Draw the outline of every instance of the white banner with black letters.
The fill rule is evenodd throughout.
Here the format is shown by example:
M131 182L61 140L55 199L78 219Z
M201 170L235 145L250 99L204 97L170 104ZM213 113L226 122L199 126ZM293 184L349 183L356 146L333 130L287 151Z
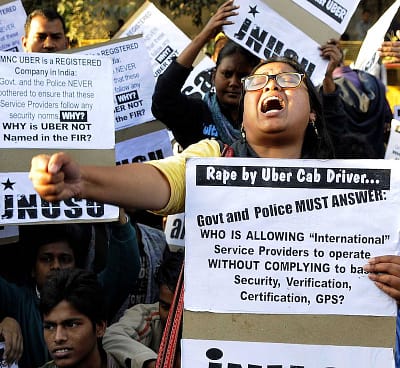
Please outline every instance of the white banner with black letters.
M0 50L14 52L19 51L23 51L21 40L24 33L24 26L26 19L26 14L25 10L21 1L19 0L13 1L7 0L5 1L0 1Z
M321 20L340 34L344 33L351 18L358 6L359 0L291 0L315 16L316 18Z
M50 203L44 200L36 193L28 176L28 173L14 172L0 173L0 216L2 225L13 224L68 222L101 221L118 218L118 207L113 206L89 200L76 198L60 201Z
M115 142L114 134L112 62L109 58L87 55L72 55L45 53L0 52L0 115L1 125L0 148L57 148L86 149L90 148L103 149L113 149Z
M396 301L376 287L363 268L373 256L399 254L400 204L400 162L390 160L284 160L232 158L193 159L187 161L186 237L186 251L185 284L185 309L195 311L208 311L226 313L300 314L324 314L394 316L397 312Z
M162 74L171 61L172 58L178 56L181 51L190 43L190 39L151 2L146 2L135 14L135 18L132 22L128 21L116 36L123 37L140 34L142 33L145 39L146 46L150 56L155 79Z
M352 368L356 367L369 368L394 368L393 350L388 348L362 347L290 344L230 341L200 340L182 339L182 366L193 368L213 367L218 368L226 367L283 368Z
M117 165L161 159L172 155L173 154L168 132L165 128L145 135L125 140L116 144L115 151Z
M191 41L176 25L153 4L147 1L135 14L135 19L131 22L128 21L117 37L123 37L142 33L144 38L147 49L150 57L155 79L162 74L171 62L173 58L178 56ZM204 57L194 68L186 82L183 89L185 94L192 95L198 92L202 97L211 87L211 74L206 71L215 66L214 62L208 57Z
M153 120L155 120L151 112L151 101L156 79L153 76L150 60L142 35L134 37L127 37L96 45L91 46L83 49L76 49L75 53L80 53L88 55L96 55L104 57L109 57L112 61L112 71L114 91L114 98L115 130L118 130Z
M319 83L323 80L328 62L320 57L319 44L272 9L263 2L259 0L236 0L235 4L240 5L237 16L231 17L232 25L224 26L224 31L230 38L261 58L262 59L267 59L273 56L285 56L293 58L297 58L315 84Z

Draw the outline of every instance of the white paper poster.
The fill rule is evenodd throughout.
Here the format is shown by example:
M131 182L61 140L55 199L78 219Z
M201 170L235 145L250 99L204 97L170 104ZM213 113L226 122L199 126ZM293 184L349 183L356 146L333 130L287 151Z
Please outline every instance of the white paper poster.
M22 3L20 0L15 1L0 1L0 50L14 52L23 50L22 48L21 39L24 34L24 26L26 18L26 13Z
M151 60L155 78L162 74L171 61L172 56L178 56L181 51L190 43L190 39L171 21L150 2L146 2L135 15L140 15L117 36L120 37L135 35L142 33L145 39L146 44Z
M118 37L128 36L142 33L150 57L155 79L162 74L171 62L173 57L177 57L191 41L170 19L161 12L151 2L146 2L135 15L135 20L120 33ZM211 74L206 70L215 66L214 62L208 57L204 57L198 65L196 65L186 82L183 89L184 93L189 94L199 93L202 97L211 87Z
M359 0L291 0L325 23L338 33L340 34L344 33L350 20L358 6Z
M0 173L0 216L2 225L13 224L22 224L42 222L50 222L48 223L68 221L76 222L109 220L118 218L119 211L118 207L103 204L99 202L84 199L72 198L67 200L52 202L48 202L40 198L34 189L27 173Z
M327 61L321 58L319 47L320 45L301 30L297 28L260 0L236 0L235 3L241 7L238 9L239 15L230 18L234 23L233 25L223 26L227 36L264 60L273 56L284 56L297 58L315 84L319 84L323 79L326 71Z
M154 90L155 82L151 66L150 58L142 36L135 36L116 40L91 47L80 51L78 48L76 53L96 55L104 57L108 57L112 59L114 90L114 96L115 130L118 130L153 120L155 120L151 112L152 95Z
M390 133L388 142L385 153L385 159L390 159L399 160L400 158L400 121L395 119L392 119Z
M396 301L376 287L363 268L373 256L399 254L400 202L400 167L398 161L380 160L286 160L226 158L210 159L189 159L187 163L186 231L185 310L229 313L370 315L379 316L394 316L397 312Z
M168 215L165 225L165 230L164 230L166 238L167 243L171 249L183 249L185 246L185 213L178 213L180 214Z
M130 139L117 143L115 148L116 160L117 165L161 159L172 155L172 148L167 130L164 129L159 131L154 132Z
M112 68L111 59L96 57L89 55L74 55L43 53L20 53L0 52L0 117L1 125L0 144L1 148L39 148L110 149L114 148L114 130Z
M242 368L246 367L250 368L353 368L357 367L368 368L394 368L393 350L388 348L362 347L317 345L286 344L280 343L265 343L230 341L202 340L182 339L182 367L199 368L207 367L212 368Z
M356 60L354 64L354 68L366 71L371 73L378 62L380 57L378 50L384 40L385 35L391 23L399 8L400 4L400 0L396 0L385 12L378 20L368 31L366 36L362 44Z

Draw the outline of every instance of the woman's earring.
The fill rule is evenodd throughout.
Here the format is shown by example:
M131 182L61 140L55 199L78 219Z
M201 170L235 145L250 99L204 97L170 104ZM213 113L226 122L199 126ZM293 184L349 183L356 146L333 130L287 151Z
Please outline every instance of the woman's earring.
M241 136L242 142L246 142L246 133L243 125L242 125L240 130L241 134Z
M317 137L317 138L321 137L319 135L319 133L314 120L311 120L309 123L312 127L315 133L315 134Z

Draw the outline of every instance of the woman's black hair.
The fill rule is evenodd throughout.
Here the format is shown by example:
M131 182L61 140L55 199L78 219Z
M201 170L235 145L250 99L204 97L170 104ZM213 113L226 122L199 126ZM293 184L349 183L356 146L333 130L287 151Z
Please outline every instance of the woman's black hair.
M302 65L298 63L296 59L280 56L276 56L260 62L257 66L254 67L251 74L258 70L263 65L275 62L281 62L289 65L297 72L305 74L305 76L303 80L306 85L308 91L310 107L316 116L315 125L319 134L317 135L312 124L308 124L306 130L302 148L301 158L311 158L328 159L334 157L334 149L327 129L323 111L322 103L319 95L313 83L305 71ZM245 92L244 92L240 103L243 104L243 99Z
M237 53L241 54L247 61L251 67L255 66L260 62L260 58L250 52L235 42L231 40L228 40L224 46L220 51L217 58L216 63L216 67L218 67L224 58L233 55Z

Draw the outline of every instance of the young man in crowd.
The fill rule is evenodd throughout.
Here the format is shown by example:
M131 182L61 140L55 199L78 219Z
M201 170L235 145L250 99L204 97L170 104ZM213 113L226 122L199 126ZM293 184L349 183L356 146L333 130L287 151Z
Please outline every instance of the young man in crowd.
M43 336L42 322L38 307L41 297L43 284L51 271L58 269L66 269L84 267L90 235L87 231L89 225L79 224L57 224L55 225L38 225L21 227L20 234L22 245L31 260L31 264L27 268L31 274L31 285L17 286L0 277L0 310L6 316L14 318L20 325L24 343L24 350L19 365L22 368L38 367L50 359ZM140 261L136 233L134 229L125 216L121 216L119 223L112 224L108 246L106 266L97 276L106 293L105 306L107 313L106 319L111 319L128 295L134 288L140 268Z
M114 368L119 367L115 360L102 349L101 341L106 328L106 314L103 290L97 280L96 275L89 271L73 269L59 270L52 273L43 286L39 306L43 319L44 338L53 360L46 363L42 368L56 368L60 367L69 368Z

